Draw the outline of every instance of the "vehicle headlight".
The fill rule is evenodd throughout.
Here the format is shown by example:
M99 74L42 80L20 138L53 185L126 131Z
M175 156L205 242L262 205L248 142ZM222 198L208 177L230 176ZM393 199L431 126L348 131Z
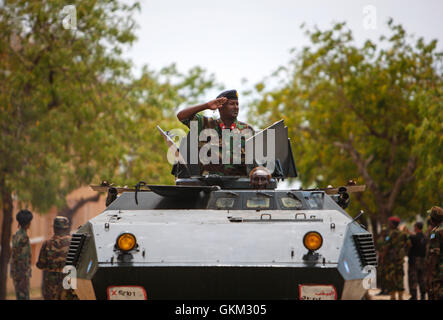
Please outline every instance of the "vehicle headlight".
M126 252L131 250L135 247L136 243L136 239L134 235L130 233L122 233L117 239L117 247L121 250Z
M311 251L314 251L319 249L322 245L323 241L322 237L318 232L312 231L307 233L306 233L303 239L303 243L306 248Z

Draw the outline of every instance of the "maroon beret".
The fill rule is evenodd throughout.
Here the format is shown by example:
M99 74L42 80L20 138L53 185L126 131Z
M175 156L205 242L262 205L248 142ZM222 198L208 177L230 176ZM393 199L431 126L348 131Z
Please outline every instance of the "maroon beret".
M400 223L401 220L399 220L401 219L395 216L391 216L393 217L389 217L388 220L391 221L395 222Z

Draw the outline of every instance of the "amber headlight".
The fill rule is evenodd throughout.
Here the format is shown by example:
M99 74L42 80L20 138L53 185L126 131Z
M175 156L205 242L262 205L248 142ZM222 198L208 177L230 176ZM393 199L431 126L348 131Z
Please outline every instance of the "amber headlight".
M135 247L136 243L136 239L134 235L129 233L122 233L117 239L117 246L120 250L125 251L129 251L133 249Z
M322 236L317 232L313 231L306 233L303 239L303 243L306 248L311 251L314 251L319 249L322 245L323 241Z

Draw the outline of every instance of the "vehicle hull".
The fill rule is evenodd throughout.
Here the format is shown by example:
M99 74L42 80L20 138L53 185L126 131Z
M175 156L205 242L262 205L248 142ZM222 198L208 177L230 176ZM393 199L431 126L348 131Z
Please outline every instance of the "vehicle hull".
M108 266L99 268L91 281L95 296L83 297L81 298L104 300L108 299L108 288L122 286L139 286L145 289L147 300L184 299L284 299L300 299L300 285L311 285L334 286L336 294L335 299L341 299L346 282L336 268L289 267L263 266L166 266L136 267L132 266L122 267ZM360 290L356 297L364 295L364 290Z

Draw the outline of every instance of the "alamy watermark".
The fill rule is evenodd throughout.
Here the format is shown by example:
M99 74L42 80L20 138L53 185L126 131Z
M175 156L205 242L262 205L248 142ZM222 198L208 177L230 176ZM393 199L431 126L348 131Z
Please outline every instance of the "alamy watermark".
M74 289L74 290L77 289L77 271L75 267L70 265L68 265L64 267L62 271L64 274L68 274L63 278L63 284L62 282L63 287L65 290Z
M373 5L367 5L363 7L363 16L364 14L363 21L363 28L367 30L375 30L377 27L377 10L375 6Z
M241 130L237 129L223 129L221 138L218 131L214 129L205 129L198 132L198 121L191 121L189 139L187 142L189 146L185 145L179 150L184 159L177 158L175 146L170 146L167 157L170 164L174 164L188 158L188 164L201 164L205 165L212 164L242 164L242 153L244 152L244 160L243 164L251 165L256 164L266 167L272 174L275 168L275 129L267 129L265 134L256 135L254 139L247 142L247 140L253 136L253 131L250 129ZM169 132L174 132L174 137L180 136L184 137L184 131L179 129L174 129ZM264 135L266 135L266 144L264 144ZM242 140L244 140L244 150L242 148ZM266 145L266 156L265 154L264 145ZM189 157L188 154L188 146L189 148Z
M76 30L77 28L77 14L75 5L68 5L64 6L61 12L62 13L64 17L62 21L63 28L65 29Z
M376 267L371 265L366 265L363 269L363 273L368 274L364 277L363 282L363 288L366 290L372 289L376 289L377 287L376 278L377 274L376 271Z

